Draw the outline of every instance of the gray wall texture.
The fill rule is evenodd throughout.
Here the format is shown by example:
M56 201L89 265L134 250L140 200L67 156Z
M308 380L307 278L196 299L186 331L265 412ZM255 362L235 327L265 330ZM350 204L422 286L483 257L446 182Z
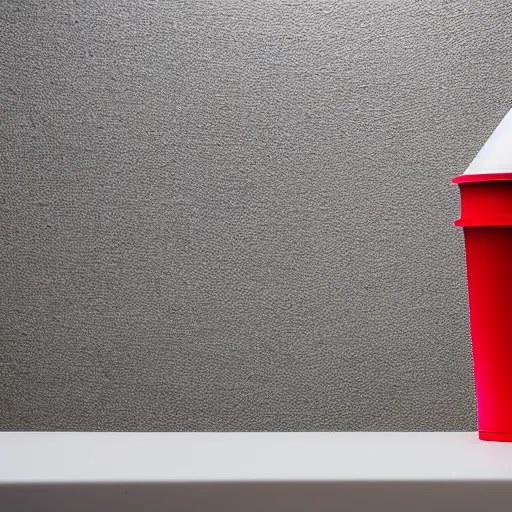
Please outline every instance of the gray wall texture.
M169 1L0 1L1 186L0 191L0 427L4 429L117 430L469 430L476 428L462 233L451 225L458 214L458 192L449 179L462 172L512 103L512 4L501 0L373 0L249 1L245 0Z

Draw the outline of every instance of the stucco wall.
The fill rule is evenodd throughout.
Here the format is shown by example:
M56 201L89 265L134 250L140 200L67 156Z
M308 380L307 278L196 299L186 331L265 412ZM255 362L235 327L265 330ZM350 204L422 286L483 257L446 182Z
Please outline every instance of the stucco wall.
M0 60L0 427L4 429L119 430L468 430L476 429L462 233L451 225L458 214L458 192L449 179L462 172L512 103L512 5L501 1L321 1L81 2L1 1Z

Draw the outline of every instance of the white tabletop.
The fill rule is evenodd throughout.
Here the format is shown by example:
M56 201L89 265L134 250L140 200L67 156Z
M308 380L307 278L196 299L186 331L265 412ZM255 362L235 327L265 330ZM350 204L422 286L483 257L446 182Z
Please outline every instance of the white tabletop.
M58 433L0 432L0 484L15 483L36 483L153 482L185 482L382 481L512 481L512 444L478 441L476 433Z

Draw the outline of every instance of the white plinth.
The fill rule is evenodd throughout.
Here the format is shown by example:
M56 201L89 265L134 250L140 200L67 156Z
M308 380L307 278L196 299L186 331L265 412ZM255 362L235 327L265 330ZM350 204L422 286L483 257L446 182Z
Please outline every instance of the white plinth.
M512 502L512 444L480 442L475 433L14 433L0 433L0 510L37 511L162 511L260 511L394 510L430 511L435 510L507 510Z

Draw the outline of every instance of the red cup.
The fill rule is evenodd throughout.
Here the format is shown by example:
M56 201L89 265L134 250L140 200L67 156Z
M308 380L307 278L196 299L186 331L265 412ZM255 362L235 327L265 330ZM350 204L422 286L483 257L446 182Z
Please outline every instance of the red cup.
M465 174L452 180L459 185L461 196L461 217L454 225L464 227L471 331L477 405L479 438L483 440L512 442L512 172L492 174Z

